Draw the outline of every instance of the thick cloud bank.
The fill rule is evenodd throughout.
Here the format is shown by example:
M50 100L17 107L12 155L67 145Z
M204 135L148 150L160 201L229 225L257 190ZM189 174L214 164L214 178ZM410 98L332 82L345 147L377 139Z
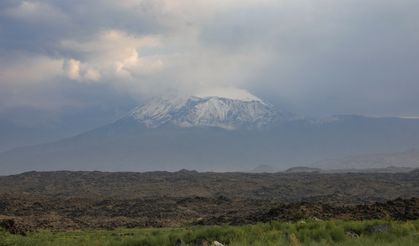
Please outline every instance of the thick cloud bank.
M108 0L40 1L1 0L0 5L0 112L22 107L31 107L41 110L61 112L65 109L88 107L92 104L113 104L128 100L140 101L145 98L174 90L190 93L227 92L221 88L241 88L275 103L280 103L301 114L319 115L341 113L355 113L375 115L419 115L419 81L419 2L412 0L391 1L387 0L344 0L340 1L324 0L239 0L128 0L120 1Z

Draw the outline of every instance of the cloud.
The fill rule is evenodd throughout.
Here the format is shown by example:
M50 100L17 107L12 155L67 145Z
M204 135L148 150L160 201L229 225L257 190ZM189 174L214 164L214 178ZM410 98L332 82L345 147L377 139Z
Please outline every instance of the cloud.
M17 5L7 8L5 12L7 15L14 19L27 22L39 22L40 25L43 22L67 20L65 14L58 9L53 6L54 5L49 5L45 3L36 1L22 1Z
M73 59L69 59L64 62L63 69L68 78L72 80L80 81L84 82L95 81L99 81L101 78L101 74L96 69L92 68L87 64L81 64L80 60Z
M101 75L100 74L96 69L90 68L86 70L85 77L88 80L93 81L97 81L101 79Z
M69 78L73 80L79 80L80 78L80 61L74 59L70 59L64 63L64 69L68 77Z
M61 43L62 49L69 52L78 55L82 61L82 65L85 69L83 79L94 80L98 81L101 78L115 81L115 78L126 79L134 79L137 75L150 74L160 71L164 64L158 56L151 55L145 56L140 56L139 52L151 48L159 46L160 42L158 37L149 36L139 37L122 31L114 30L110 30L97 33L83 40L63 40ZM71 79L80 80L80 71L77 72L77 76L69 76ZM80 60L74 67L80 70ZM75 61L73 58L68 61Z
M63 59L58 59L43 55L39 55L16 53L12 53L0 60L0 85L4 86L7 85L21 85L21 86L33 84L38 84L50 79L61 75L61 68L63 63Z
M282 104L302 114L364 113L369 114L418 114L419 100L414 92L419 90L418 78L419 54L419 16L419 2L411 0L392 1L388 0L344 0L340 1L326 0L313 1L305 0L216 0L212 1L196 0L131 0L121 1L103 0L86 1L82 0L66 1L47 0L41 1L23 1L5 0L0 2L0 86L3 91L10 91L20 82L20 90L36 81L41 88L60 91L74 85L78 90L64 95L69 103L83 95L82 88L106 88L118 94L123 93L139 101L146 97L176 89L193 93L202 93L213 88L236 88L247 89L268 100ZM22 67L27 69L24 73L18 72Z

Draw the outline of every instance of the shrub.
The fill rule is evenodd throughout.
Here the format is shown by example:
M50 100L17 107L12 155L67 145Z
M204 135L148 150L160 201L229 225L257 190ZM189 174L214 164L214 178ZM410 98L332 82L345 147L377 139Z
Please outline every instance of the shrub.
M310 221L291 223L274 222L263 224L240 226L201 226L182 228L128 229L117 229L112 231L96 230L65 232L57 232L43 231L30 233L26 236L16 235L0 230L0 246L7 246L15 245L46 246L59 245L68 246L78 245L129 246L164 246L175 245L176 241L181 242L185 245L192 245L201 239L212 241L216 240L230 246L258 246L281 245L308 245L312 246L329 245L367 245L371 246L386 245L419 245L418 221L405 222L383 221ZM386 224L391 225L378 232L371 232L371 226ZM347 231L359 232L360 237L345 236Z

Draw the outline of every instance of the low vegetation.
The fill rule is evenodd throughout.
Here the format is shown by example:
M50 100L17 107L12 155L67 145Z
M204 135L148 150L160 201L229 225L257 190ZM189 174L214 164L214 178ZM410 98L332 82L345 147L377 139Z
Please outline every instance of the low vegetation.
M22 235L11 234L4 230L0 231L0 246L17 245L43 246L54 245L90 245L143 246L186 245L212 245L216 241L224 245L253 245L294 245L366 245L370 246L377 245L419 245L419 220L409 221L387 221L381 220L359 221L330 220L325 221L314 219L295 222L276 222L239 226L199 226L175 228L135 228L129 229L125 228L110 230L80 230L60 232L43 230Z

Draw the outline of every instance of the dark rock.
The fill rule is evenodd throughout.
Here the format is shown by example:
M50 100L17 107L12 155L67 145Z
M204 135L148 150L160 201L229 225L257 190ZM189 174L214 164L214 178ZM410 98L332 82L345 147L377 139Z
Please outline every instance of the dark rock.
M184 243L182 239L177 239L175 243L175 246L180 246L184 245Z
M345 232L345 234L347 237L354 238L359 238L360 235L356 232L352 230L348 230L350 231Z
M192 244L195 246L210 246L210 242L208 240L204 239L198 239Z
M4 228L7 231L12 234L26 235L30 230L28 226L26 225L16 223L16 221L12 219L2 219L4 220L0 220L0 227Z
M369 227L368 227L366 231L371 234L375 233L388 232L386 231L390 230L390 225L388 224L376 224L378 225L373 225Z

